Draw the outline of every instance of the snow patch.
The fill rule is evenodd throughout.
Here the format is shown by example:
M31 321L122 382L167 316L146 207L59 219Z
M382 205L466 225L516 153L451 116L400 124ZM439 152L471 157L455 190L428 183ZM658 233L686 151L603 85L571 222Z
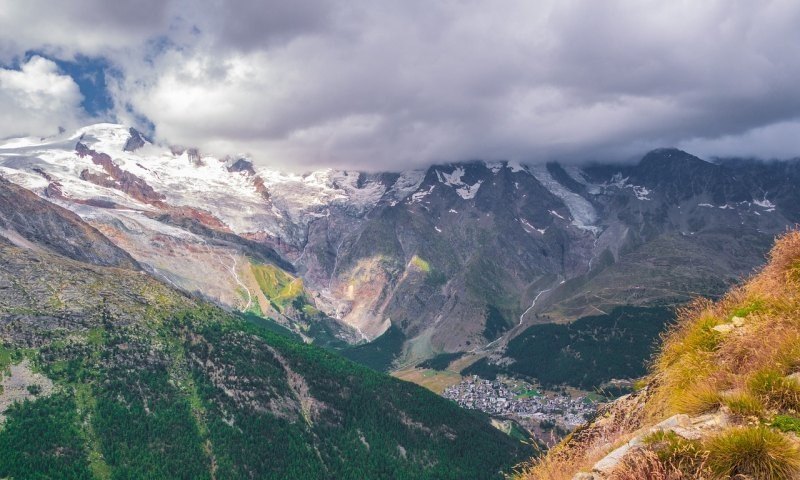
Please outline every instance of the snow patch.
M507 165L511 170L513 173L520 172L525 172L527 171L527 167L518 162L514 161L510 161Z
M621 173L618 173L613 176L609 185L614 186L621 189L626 188L630 188L638 200L647 201L652 200L647 196L652 192L645 187L631 184L628 183L629 177L625 177L623 178Z
M531 233L535 231L543 235L546 231L548 227L546 227L542 229L537 228L526 220L524 219L519 219L519 220L526 232Z
M776 205L774 204L770 201L765 198L761 200L754 200L753 203L758 206L762 208L766 209L767 212L771 212L775 210Z
M432 192L436 185L431 185L428 190L418 191L414 193L410 196L409 203L418 203Z
M585 199L579 195L568 190L554 179L550 174L545 165L537 165L529 168L533 175L544 187L554 195L562 200L569 210L572 216L572 224L581 229L595 233L601 231L598 227L593 225L597 220L597 215L593 206Z
M504 162L500 162L496 161L494 162L484 162L487 168L491 170L493 174L496 174L505 167Z
M476 184L470 185L465 185L456 189L456 192L464 199L471 199L475 197L479 189L483 182L483 180L479 180Z
M652 200L647 196L651 193L646 187L634 185L629 185L633 190L634 194L638 200Z
M402 201L417 190L424 179L425 172L421 170L410 170L408 171L402 172L387 193L387 196L389 196L395 200Z
M482 179L471 185L467 184L462 180L465 173L463 167L459 166L454 169L452 173L439 172L437 169L437 174L441 182L454 188L459 196L466 200L474 198L483 182Z

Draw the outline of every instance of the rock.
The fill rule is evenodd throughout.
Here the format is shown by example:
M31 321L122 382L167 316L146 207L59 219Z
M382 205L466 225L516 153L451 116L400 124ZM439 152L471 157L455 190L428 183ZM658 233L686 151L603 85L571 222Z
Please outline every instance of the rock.
M633 450L642 446L645 438L654 433L670 431L688 440L696 440L702 438L704 431L721 429L728 425L728 420L726 414L719 413L709 414L691 419L687 414L677 414L640 433L628 442L614 450L594 465L593 470L595 476L586 478L604 478L611 473L618 464Z
M677 414L655 425L651 431L655 432L656 431L670 430L677 427L688 427L692 424L689 416L685 414Z
M571 479L574 480L596 480L596 478L594 474L586 472L579 472Z
M682 427L675 427L670 430L677 435L687 440L698 440L702 438L702 434L699 430L695 429L688 428Z
M643 435L640 435L610 453L605 457L596 463L592 468L593 472L608 476L625 457L629 453L635 448L639 447L642 443Z
M692 419L691 426L693 429L706 430L719 430L727 427L730 423L727 415L722 412L716 412L699 416Z
M736 328L741 327L745 324L745 320L743 317L735 316L731 318L731 322Z
M733 324L722 324L714 327L711 329L713 330L723 334L727 334L734 330L734 328L735 328Z

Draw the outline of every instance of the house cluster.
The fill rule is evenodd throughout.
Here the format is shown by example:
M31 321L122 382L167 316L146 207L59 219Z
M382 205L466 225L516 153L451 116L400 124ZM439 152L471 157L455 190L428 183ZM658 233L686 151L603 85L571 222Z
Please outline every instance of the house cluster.
M595 413L598 404L584 396L575 396L553 393L542 394L532 386L521 382L498 379L491 381L472 376L458 384L447 388L443 393L444 397L455 401L463 408L480 410L491 415L545 422L561 426L570 430L582 424Z

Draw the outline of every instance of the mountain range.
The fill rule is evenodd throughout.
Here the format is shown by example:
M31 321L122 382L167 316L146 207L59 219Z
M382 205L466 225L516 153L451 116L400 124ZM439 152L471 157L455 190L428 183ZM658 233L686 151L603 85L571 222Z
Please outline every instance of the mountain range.
M489 376L501 372L536 376L538 345L559 334L568 339L590 337L586 351L576 353L568 340L547 356L561 365L595 364L610 355L625 357L617 365L590 379L578 372L554 376L550 381L592 387L619 376L637 376L651 343L671 317L671 307L696 296L716 297L762 262L774 236L800 220L800 166L795 162L724 159L709 162L677 149L655 149L637 163L533 164L475 161L400 172L317 171L304 174L286 173L239 156L218 158L190 148L154 144L134 128L102 123L50 138L18 138L0 142L0 176L75 214L72 220L112 243L83 254L134 265L176 288L227 309L270 320L309 342L343 351L345 355L381 370L398 370L434 358L460 359L458 365ZM4 236L19 246L44 226L4 217ZM49 253L68 254L77 248L69 231L45 246ZM620 338L638 347L631 352L619 347Z

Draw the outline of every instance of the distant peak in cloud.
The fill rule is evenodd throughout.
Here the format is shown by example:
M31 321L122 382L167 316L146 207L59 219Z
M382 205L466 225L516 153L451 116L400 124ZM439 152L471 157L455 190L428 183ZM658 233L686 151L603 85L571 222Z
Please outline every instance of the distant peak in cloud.
M253 0L120 2L112 7L98 0L79 0L80 8L46 7L38 0L13 5L0 14L0 25L9 40L0 43L0 61L34 50L57 59L102 58L116 74L104 77L99 104L93 103L80 72L68 72L83 93L83 110L60 113L68 124L86 113L137 126L170 143L192 145L217 154L248 152L255 162L300 170L324 166L395 170L474 158L519 160L529 162L628 159L659 145L677 145L707 156L728 155L740 150L754 156L797 156L800 121L800 92L795 85L800 73L800 3L786 1L750 3L708 2L524 2L421 2L306 0L291 3ZM74 105L75 95L66 89L57 104ZM29 112L31 125L57 114ZM9 124L0 124L0 136L18 132Z

